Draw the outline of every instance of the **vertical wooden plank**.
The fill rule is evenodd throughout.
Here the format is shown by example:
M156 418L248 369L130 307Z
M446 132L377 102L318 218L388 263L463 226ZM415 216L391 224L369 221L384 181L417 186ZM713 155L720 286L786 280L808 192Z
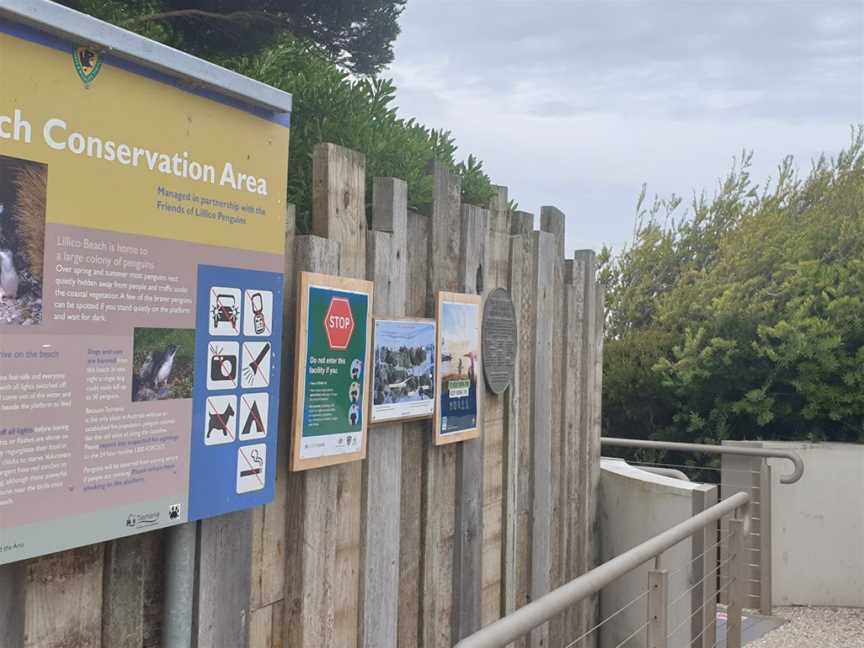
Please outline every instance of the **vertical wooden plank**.
M552 443L552 383L557 378L553 376L552 345L554 308L555 239L551 234L538 231L532 233L532 266L531 287L534 292L534 301L531 313L534 335L528 352L531 356L530 371L531 424L529 429L532 440L531 467L533 484L531 526L531 580L530 591L531 601L550 591L552 580L552 546L556 528L553 521L553 492L552 455L555 450ZM549 645L549 623L540 626L531 632L531 645L539 647Z
M550 588L554 589L564 583L563 571L564 565L563 553L566 546L568 526L562 516L566 509L565 466L562 461L566 451L565 435L563 428L563 405L567 395L564 389L565 380L564 343L564 276L565 214L553 206L542 206L541 211L541 230L550 234L553 240L553 274L552 291L551 378L547 384L551 400L550 441L551 450L550 459L551 508L549 559ZM565 644L564 615L560 615L550 622L550 645L556 646Z
M0 646L19 646L24 644L24 640L26 585L26 562L18 562L0 566Z
M391 423L370 428L366 460L363 464L362 517L363 550L361 568L360 615L360 644L366 648L397 645L398 620L400 521L401 499L402 423ZM374 315L384 317L397 317L405 314L406 301L407 260L406 256L407 234L407 183L393 178L375 178L373 186L373 229L367 233L367 277L375 283L373 305Z
M454 568L453 639L460 639L479 629L481 621L481 596L483 513L483 423L481 418L478 422L481 432L481 437L458 444L456 472L456 535ZM485 282L483 265L488 225L488 210L474 206L462 205L461 251L459 265L460 282L465 293L482 294ZM483 412L485 405L485 389L478 389L478 411Z
M332 144L318 144L313 150L313 205L312 228L313 232L339 243L339 276L366 279L366 268L365 157L360 153ZM362 462L352 462L338 466L336 558L339 577L336 587L336 641L338 646L348 648L358 644L358 630L361 511L361 484Z
M104 548L101 543L36 558L26 563L25 589L26 593L24 639L23 648L66 648L74 646L100 648L101 644L101 629L103 565Z
M196 624L192 631L198 646L211 646L215 648L237 648L248 645L248 628L251 585L252 535L251 516L250 511L241 511L201 521L197 559L198 586L196 612Z
M587 464L588 483L586 493L587 512L586 519L589 531L586 535L587 564L585 569L590 570L599 565L600 559L599 531L598 495L600 483L600 468L602 421L603 348L604 344L605 298L603 287L597 284L595 279L593 284L594 300L592 347L593 358L592 369L592 386L589 403L591 414L588 439ZM594 627L599 620L599 594L587 599L585 624L589 627ZM590 271L593 279L596 275L596 256L592 255Z
M531 419L533 360L535 336L533 311L535 306L536 291L532 285L534 240L530 214L516 211L511 225L516 234L511 240L511 266L510 289L516 314L518 331L515 374L507 426L507 509L506 556L504 565L505 587L505 612L509 613L528 603L530 592L532 505L533 496L532 481L532 454ZM522 639L514 644L522 647L526 643Z
M423 467L422 530L421 568L422 580L421 603L421 641L424 648L452 646L452 605L454 552L457 443L435 447L431 434L424 437ZM430 167L433 183L432 214L429 225L428 247L427 316L434 316L434 308L437 291L460 292L458 260L461 248L461 183L459 178L449 173L441 162L433 162Z
M593 439L594 388L596 373L597 294L595 276L596 257L592 250L577 250L574 256L574 262L579 268L577 272L582 280L582 330L579 375L579 405L578 409L579 447L579 473L578 494L581 500L577 547L577 570L580 575L589 570L593 562L594 551L593 547L596 489L592 489L593 481L592 457L595 452L599 453L599 438L595 443ZM590 623L597 605L595 596L577 607L577 632L582 633L594 625ZM597 645L597 638L595 633L586 639L587 646Z
M430 423L425 421L407 423L403 424L401 501L400 510L400 550L399 567L400 577L398 631L398 646L420 646L420 635L422 572L421 565L422 531L421 521L422 508L423 440L432 434ZM428 242L429 218L414 212L408 212L406 308L406 316L423 317L426 313Z
M346 277L365 278L366 256L366 235L367 227L365 211L365 156L361 153L333 144L326 143L316 145L313 151L313 201L312 234L338 242L340 246L340 261L339 274Z
M563 484L565 507L564 515L567 532L563 552L564 558L563 579L568 582L583 573L584 566L580 558L581 546L585 542L583 521L586 509L582 475L586 466L584 435L580 420L584 397L581 387L583 346L584 276L586 265L576 260L566 260L565 265L564 290L564 368L562 389L566 397L562 399L564 438L563 464L566 469ZM579 606L570 606L564 614L564 631L566 636L575 637L581 635L579 624Z
M147 633L158 635L148 625L147 611L149 590L153 583L153 568L158 566L157 554L161 552L161 531L156 531L117 539L105 544L103 580L102 639L103 645L121 648L142 648Z
M284 646L335 646L335 591L339 577L336 565L336 516L338 476L334 466L320 469L288 474L288 488L285 596L285 619L282 632ZM339 265L339 243L313 236L297 236L295 244L295 270L337 274Z
M271 648L272 644L273 628L273 616L271 606L267 606L252 610L249 629L249 648Z
M503 394L498 396L485 390L483 412L483 519L481 598L481 625L485 625L501 617L503 608L502 572L504 553L504 516L505 450L504 445L505 411L513 390L509 389ZM508 288L510 273L510 217L506 187L497 187L497 193L491 202L483 264L483 288L485 295L497 288Z
M264 508L238 512L201 522L199 535L196 618L193 634L199 645L240 648L249 644L248 622L252 611L282 598L284 591L284 546L287 475L287 429L284 417L280 417L276 487L274 502ZM286 210L286 261L290 264L293 248L294 224L293 209ZM285 337L290 343L285 345L287 356L293 348L293 339ZM291 301L291 292L286 285L285 308ZM280 413L286 413L286 399L281 399ZM286 269L287 278L291 280L292 270L289 265ZM293 364L289 362L283 365L288 374Z
M163 530L157 533L148 534L148 543L144 551L143 570L144 575L143 598L143 633L142 648L162 648L162 630L165 587L165 562L166 534Z
M283 295L283 340L280 384L282 388L279 407L279 421L277 445L278 454L274 498L270 504L256 508L253 512L253 545L251 609L263 608L283 599L284 595L287 491L288 479L288 451L291 429L291 399L294 365L293 361L295 316L294 307L296 277L294 267L296 216L294 204L286 207L286 223Z

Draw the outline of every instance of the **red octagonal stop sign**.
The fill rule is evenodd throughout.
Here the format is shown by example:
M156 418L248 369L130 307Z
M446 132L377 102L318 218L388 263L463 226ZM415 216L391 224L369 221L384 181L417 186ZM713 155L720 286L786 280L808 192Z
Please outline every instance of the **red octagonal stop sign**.
M331 350L344 350L348 347L355 325L349 302L346 298L340 297L332 297L324 318L324 327L328 338L328 342Z

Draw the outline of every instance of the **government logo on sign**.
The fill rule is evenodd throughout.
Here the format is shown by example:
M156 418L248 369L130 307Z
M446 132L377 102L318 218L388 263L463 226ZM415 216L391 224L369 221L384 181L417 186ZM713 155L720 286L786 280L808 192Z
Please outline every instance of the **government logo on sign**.
M332 297L324 318L324 326L328 341L331 350L344 350L348 348L355 325L349 302L345 297Z
M88 85L94 81L100 70L102 65L102 57L100 53L88 47L77 47L73 52L73 59L75 68L82 82Z

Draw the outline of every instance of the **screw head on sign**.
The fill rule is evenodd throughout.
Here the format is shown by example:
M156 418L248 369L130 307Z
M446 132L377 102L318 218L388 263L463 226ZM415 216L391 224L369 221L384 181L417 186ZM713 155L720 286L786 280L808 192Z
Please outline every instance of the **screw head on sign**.
M324 327L331 350L344 350L348 348L354 330L355 324L349 301L343 297L332 297L324 317Z

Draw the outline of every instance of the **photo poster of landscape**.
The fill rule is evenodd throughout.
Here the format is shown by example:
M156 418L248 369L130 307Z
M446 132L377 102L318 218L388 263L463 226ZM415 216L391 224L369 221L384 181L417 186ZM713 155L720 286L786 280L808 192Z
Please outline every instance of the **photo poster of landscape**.
M437 306L438 335L437 339L438 401L435 416L435 444L440 445L479 437L479 406L478 379L481 369L481 352L480 329L481 297L474 295L445 292L439 292Z
M432 418L435 407L435 371L436 325L433 319L378 319L374 320L373 349L373 363L374 367L370 413L370 420L372 424L412 419Z

